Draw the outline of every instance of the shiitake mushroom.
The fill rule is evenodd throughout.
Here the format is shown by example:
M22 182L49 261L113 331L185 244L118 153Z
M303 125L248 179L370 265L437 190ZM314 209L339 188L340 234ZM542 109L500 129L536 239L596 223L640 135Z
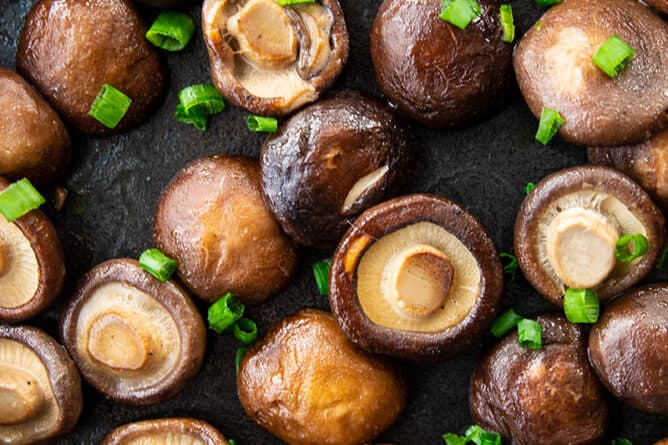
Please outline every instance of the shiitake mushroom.
M345 65L349 50L349 40L343 13L338 0L320 0L305 4L299 4L282 7L273 0L205 0L202 12L202 28L210 59L212 80L221 94L235 105L260 115L284 116L308 103L317 100L321 93L332 85Z
M305 445L360 445L370 442L395 421L407 400L403 377L397 367L385 359L364 353L348 341L330 314L310 309L301 311L270 329L265 338L254 345L245 355L240 363L237 383L239 398L247 414L261 426L287 443Z
M492 241L475 217L458 205L446 199L430 195L409 195L385 202L366 211L355 221L338 246L332 261L329 286L329 298L333 314L348 337L357 345L370 352L417 360L439 360L449 357L471 345L489 325L497 312L503 289L503 276L501 264Z
M200 420L189 418L166 418L141 421L123 425L115 429L105 436L100 445L157 444L227 445L229 444L225 437L209 423Z
M319 247L327 247L335 245L355 217L367 208L395 195L412 174L415 160L415 148L409 127L380 101L357 92L347 91L333 96L301 111L282 124L278 131L265 141L260 157L264 195L269 206L285 232L300 244Z

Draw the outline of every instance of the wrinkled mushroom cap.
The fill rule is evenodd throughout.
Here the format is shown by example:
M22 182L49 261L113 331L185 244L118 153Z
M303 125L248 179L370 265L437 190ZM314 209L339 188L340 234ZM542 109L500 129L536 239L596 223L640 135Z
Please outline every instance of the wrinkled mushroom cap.
M226 438L210 424L200 420L189 418L167 418L149 420L131 423L118 427L105 436L100 445L167 445L171 444L188 445L228 445Z

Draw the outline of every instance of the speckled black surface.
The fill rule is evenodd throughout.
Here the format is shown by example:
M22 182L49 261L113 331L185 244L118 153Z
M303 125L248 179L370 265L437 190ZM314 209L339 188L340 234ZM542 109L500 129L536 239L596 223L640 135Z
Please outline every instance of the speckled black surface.
M66 249L68 274L65 298L81 275L105 259L128 256L135 257L151 244L152 215L161 190L179 169L189 161L208 154L244 154L257 158L263 137L246 131L244 111L230 108L211 120L211 128L205 134L172 119L178 90L190 84L209 81L209 67L202 38L198 36L185 51L165 57L171 74L169 94L160 110L141 127L120 136L96 139L74 135L75 159L66 186L71 194L61 214L46 205L45 210L52 217ZM503 109L490 119L459 131L436 131L418 128L420 151L416 178L405 192L422 191L443 195L464 205L477 215L502 252L512 250L512 228L526 182L536 181L554 170L584 162L586 151L557 139L547 148L532 140L537 123L517 92ZM234 372L234 350L238 346L231 337L210 335L205 363L198 377L173 401L146 408L132 408L109 402L86 386L84 412L76 430L58 442L65 444L96 444L108 431L123 423L155 417L191 416L207 420L240 445L281 443L258 427L244 413L237 399ZM480 348L446 363L432 366L411 366L410 397L407 408L395 426L382 436L383 441L399 444L439 444L442 432L463 430L472 421L468 409L468 382ZM355 88L380 94L372 72L367 34L381 0L341 0L351 37L351 53L348 65L335 88ZM317 295L310 268L314 260L329 256L330 252L305 251L298 279L289 289L266 304L248 312L265 329L302 307L327 307L327 300ZM668 420L614 404L610 436L631 437L636 445L650 444L668 434ZM18 35L33 0L0 0L0 65L13 67ZM551 309L520 276L515 283L506 286L505 304L514 306L527 315ZM524 31L541 15L542 9L529 0L512 1L520 31ZM31 323L55 335L59 304ZM199 2L185 8L199 21ZM155 11L141 9L147 21L154 17ZM492 343L492 338L484 338L483 346ZM665 273L650 280L667 279Z

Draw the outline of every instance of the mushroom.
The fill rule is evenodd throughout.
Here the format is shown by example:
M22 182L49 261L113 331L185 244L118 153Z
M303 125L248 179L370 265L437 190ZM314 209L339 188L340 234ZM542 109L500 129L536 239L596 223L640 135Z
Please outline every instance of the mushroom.
M503 286L502 267L493 243L479 222L463 208L446 199L430 195L410 195L385 202L368 210L357 219L337 247L331 266L329 297L333 314L348 337L357 345L370 352L417 360L442 360L470 346L487 328L494 319L500 302Z
M63 177L71 155L71 144L69 134L57 114L35 89L20 76L11 70L0 67L0 109L12 111L0 114L0 174L11 180L16 180L26 177L36 184L49 185L55 183Z
M245 304L257 304L274 295L287 285L297 270L297 253L295 247L282 231L263 200L259 166L255 160L239 157L211 156L194 161L179 172L163 192L156 213L154 227L154 239L157 246L169 256L177 260L179 277L196 295L208 302L214 302L230 291Z
M594 289L601 302L637 283L651 271L663 246L665 227L664 217L642 188L624 175L608 167L585 165L562 170L545 177L525 199L516 220L514 246L519 265L525 276L536 290L554 304L561 305L567 288ZM649 249L643 256L630 262L619 262L615 255L616 243L624 234L641 234L649 240Z
M663 439L662 439L655 443L654 445L668 445L668 437Z
M18 445L40 443L70 431L76 424L82 409L82 393L79 373L65 350L50 337L40 330L32 327L0 325L0 443Z
M665 15L668 16L668 0L642 0L646 3L652 7L660 13Z
M486 430L496 431L515 445L549 444L554 445L585 445L600 443L607 425L608 409L604 392L588 362L586 352L586 335L582 327L571 324L561 316L545 315L536 319L542 327L542 350L525 349L519 345L517 333L506 336L486 354L476 368L472 377L470 393L470 407L475 422Z
M615 300L606 308L601 317L591 331L589 338L589 358L601 381L615 397L640 410L661 415L668 416L668 340L668 283L650 285L629 291Z
M499 3L492 0L478 0L482 15L462 30L440 19L441 2L430 0L384 0L374 21L370 38L370 49L376 77L384 93L400 111L424 125L432 127L451 127L463 125L486 116L502 103L512 84L512 45L503 42L503 31L500 20Z
M17 70L40 90L68 124L82 132L96 135L122 131L134 126L146 119L158 105L167 85L166 75L157 52L145 39L146 27L132 4L127 0L41 0L34 5L27 18L19 40L16 62ZM133 101L128 111L115 129L109 129L89 115L91 106L105 84L109 84L129 97Z
M149 420L131 423L118 427L105 436L100 445L153 444L182 444L205 445L228 445L229 443L222 434L207 422L191 418L167 418Z
M639 143L668 125L668 54L668 24L635 0L568 0L549 9L539 22L540 26L531 28L518 44L514 57L514 65L519 86L533 114L538 117L545 106L559 112L565 121L560 133L565 139L576 144L592 146L614 146ZM600 46L609 38L616 34L636 51L630 64L616 78L610 78L592 62L592 58Z
M161 402L179 393L188 380L197 373L202 363L206 345L206 336L204 324L196 308L186 293L172 281L160 282L141 269L134 259L117 259L100 264L85 275L63 312L61 319L61 334L65 344L86 381L97 390L116 401L136 405L147 405Z
M34 210L10 223L0 213L0 322L17 322L32 318L47 307L62 290L65 275L64 254L55 229L47 217L38 210ZM10 184L0 176L0 192Z
M202 18L203 32L209 55L213 82L222 95L237 106L260 115L284 116L308 103L315 102L322 92L330 87L339 75L347 60L349 49L348 35L342 10L338 0L323 0L282 7L273 0L206 0L203 5Z
M260 157L264 195L269 206L286 233L299 243L307 246L328 247L335 245L355 217L367 208L395 195L412 174L415 161L415 150L410 128L379 100L349 90L304 109L282 124L279 131L265 141Z
M237 381L239 399L247 414L258 424L287 443L305 445L341 445L369 443L394 422L405 404L406 396L403 379L397 367L385 359L364 353L348 341L330 314L317 310L307 309L285 319L269 331L264 339L256 343L245 355L240 363Z
M176 6L184 3L188 0L137 0L138 2L152 7L159 8L167 8Z

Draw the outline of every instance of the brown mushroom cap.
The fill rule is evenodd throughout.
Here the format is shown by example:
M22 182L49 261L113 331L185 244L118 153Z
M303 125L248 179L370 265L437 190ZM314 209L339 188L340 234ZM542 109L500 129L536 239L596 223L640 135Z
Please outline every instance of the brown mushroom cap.
M34 84L67 122L80 131L91 134L105 134L122 131L134 126L146 119L159 104L167 83L165 72L156 49L149 44L145 37L146 27L132 4L127 0L40 0L31 10L26 20L19 42L16 62L17 70ZM89 110L104 84L110 84L131 98L132 103L126 115L114 130L110 130L89 115Z
M228 445L226 438L209 423L191 418L168 418L149 420L131 423L118 427L105 436L100 445L154 444L182 444L205 445Z
M395 195L412 174L415 161L415 151L410 128L380 101L350 90L306 108L281 125L278 132L269 137L264 143L260 157L264 195L268 204L285 232L300 244L319 247L327 247L335 245L355 217L367 208Z
M52 184L63 177L71 156L71 144L68 132L57 114L35 89L20 76L11 70L0 67L0 109L12 111L0 114L0 174L11 180L16 180L26 177L36 184Z
M371 54L377 79L384 93L399 110L422 124L434 127L446 127L459 126L487 115L502 103L512 83L512 45L502 41L503 34L499 14L499 2L491 0L478 0L482 15L462 30L440 19L441 2L430 0L385 0L378 11L371 33Z
M548 444L553 445L581 445L599 443L606 429L608 409L602 388L588 362L586 352L586 337L583 328L569 323L562 317L547 315L536 318L542 327L542 350L525 349L519 345L516 331L505 337L481 360L473 374L470 393L470 405L475 422L485 429L497 432L516 445Z
M288 443L304 445L340 445L369 443L396 420L406 401L406 393L402 376L394 365L385 359L364 353L348 341L330 314L317 310L307 309L285 319L270 330L265 338L254 345L245 355L240 364L237 382L239 398L247 414L262 427Z
M160 282L141 269L134 259L117 259L100 264L86 274L63 312L61 322L61 334L65 344L86 381L100 392L117 401L137 405L147 405L161 402L179 393L188 380L197 373L202 363L206 345L205 326L196 308L186 293L172 281Z
M547 299L557 305L563 305L563 297L567 287L580 288L594 288L601 302L637 283L651 271L663 246L664 241L665 221L658 209L644 190L626 176L608 167L585 165L562 170L545 177L524 200L515 223L514 248L521 269L533 287ZM641 233L649 240L649 248L646 254L640 258L628 263L617 262L615 255L615 244L621 235Z
M82 409L82 393L79 373L64 348L39 329L21 326L15 327L0 325L0 442L15 445L39 443L69 431L75 426Z
M540 27L532 27L524 36L518 45L514 57L514 64L519 86L533 114L539 118L543 106L557 110L566 121L559 134L567 140L577 144L593 146L614 146L639 143L668 124L668 50L668 25L636 0L567 0L561 4L551 7L540 20ZM610 78L592 62L592 58L600 46L612 35L617 35L636 50L633 60L618 77Z
M10 223L0 213L0 290L0 322L17 322L32 318L47 307L62 290L65 276L64 254L55 229L48 218L37 209ZM10 185L0 176L0 192Z
M257 304L272 296L286 286L297 270L297 253L295 247L282 231L264 202L261 189L260 169L256 160L239 157L211 156L194 161L179 172L163 192L156 213L154 227L154 241L160 249L178 262L180 278L193 292L206 301L214 302L229 291L246 304Z
M589 355L591 362L603 384L618 398L636 408L648 412L668 416L668 376L665 371L668 367L668 283L646 286L630 291L613 301L605 310L596 325L592 328L589 338Z
M439 360L451 356L472 344L495 318L503 288L503 273L496 249L480 223L463 208L446 199L430 195L410 195L385 202L364 212L346 234L337 248L331 266L329 289L329 298L333 313L345 333L354 343L370 352L417 360Z
M349 40L343 13L338 0L321 0L316 3L281 7L273 0L205 0L202 12L202 27L209 54L213 82L224 97L237 106L259 115L282 116L287 115L306 104L317 100L321 93L332 85L345 65L349 50Z

